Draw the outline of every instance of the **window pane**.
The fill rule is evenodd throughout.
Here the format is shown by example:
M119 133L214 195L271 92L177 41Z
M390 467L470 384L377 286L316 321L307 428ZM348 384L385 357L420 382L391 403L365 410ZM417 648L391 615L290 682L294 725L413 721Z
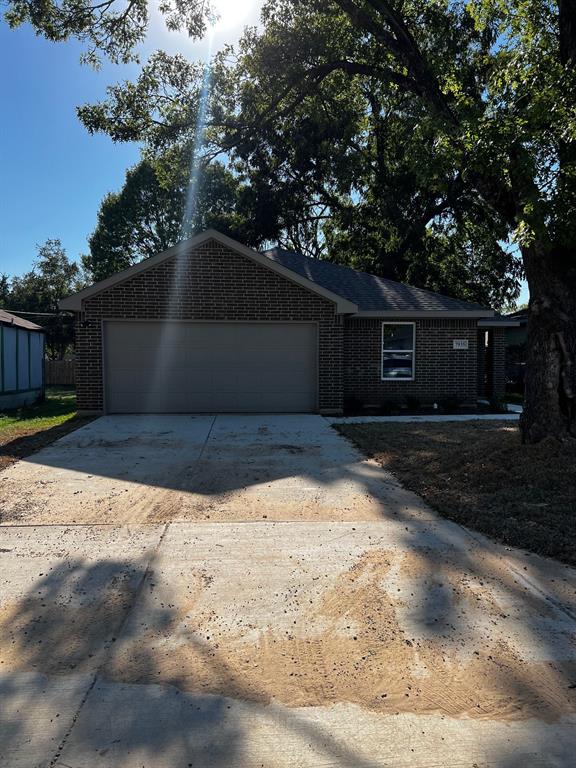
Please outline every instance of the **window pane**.
M383 378L412 378L413 370L413 358L412 353L383 353L382 360L382 374Z
M413 339L414 325L403 325L383 324L383 350L412 350L413 346Z

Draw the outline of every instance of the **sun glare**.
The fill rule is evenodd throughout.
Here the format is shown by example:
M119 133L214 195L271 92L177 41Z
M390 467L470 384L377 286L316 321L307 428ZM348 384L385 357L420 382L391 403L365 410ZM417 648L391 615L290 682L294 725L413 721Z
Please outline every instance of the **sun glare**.
M255 0L213 0L213 6L217 15L213 28L216 31L220 31L233 28L240 26L249 15L254 7Z

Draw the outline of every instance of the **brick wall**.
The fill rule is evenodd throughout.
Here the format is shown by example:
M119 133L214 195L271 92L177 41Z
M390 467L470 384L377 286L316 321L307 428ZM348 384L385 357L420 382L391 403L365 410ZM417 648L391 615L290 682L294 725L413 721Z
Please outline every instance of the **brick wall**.
M504 397L506 389L505 383L506 379L506 332L505 328L493 328L490 332L489 354L491 355L490 365L491 371L489 396L500 399Z
M414 381L381 381L381 319L347 319L335 314L334 304L296 284L213 241L208 241L196 249L151 268L85 301L76 322L76 376L78 408L85 411L103 410L102 319L252 321L298 321L317 322L319 331L319 406L322 412L339 412L346 398L354 397L367 404L377 404L392 400L403 402L408 395L427 403L454 396L466 402L475 403L477 397L478 339L476 320L416 320L416 365ZM497 341L494 362L498 372L503 360L503 337ZM469 350L453 350L452 342L455 338L468 340Z
M102 319L141 319L269 321L311 321L319 323L319 406L322 411L340 411L343 403L342 352L343 327L341 318L335 314L335 304L236 253L230 251L215 241L208 241L193 251L167 261L84 301L83 310L77 317L76 332L77 387L78 409L98 412L103 409Z
M416 320L415 381L381 381L381 337L382 319L350 319L345 322L344 343L344 388L345 398L355 398L364 404L380 404L387 401L403 403L408 396L416 398L425 404L454 396L467 403L475 404L477 397L477 320L440 319ZM468 339L468 350L453 350L453 339Z
M486 346L486 330L478 330L477 355L478 353L477 362L478 398L485 398L487 393L487 374L486 357L487 353Z

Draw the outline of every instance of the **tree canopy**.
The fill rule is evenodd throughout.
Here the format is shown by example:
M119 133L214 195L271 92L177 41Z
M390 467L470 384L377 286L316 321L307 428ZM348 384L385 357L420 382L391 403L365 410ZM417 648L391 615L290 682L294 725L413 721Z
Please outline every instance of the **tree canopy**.
M391 79L381 73L384 59L374 44L359 46L357 30L338 3L268 3L262 33L247 32L233 58L229 49L217 56L213 66L213 95L204 139L206 153L225 152L276 219L284 219L285 229L276 235L308 254L332 258L380 274L497 306L510 303L517 295L521 266L510 226L463 181L460 161L467 150L461 147L457 153L449 140L437 142L437 116L428 114L417 95L407 91L401 75ZM105 131L116 140L139 140L156 149L190 138L196 129L203 67L160 51L151 57L134 83L111 87L106 102L82 107L78 113L90 131ZM451 41L452 49L477 46L483 37L469 18L464 41ZM439 11L430 19L438 24L443 17ZM446 22L437 35L445 35Z
M196 204L193 211L187 212L187 197L190 169L188 155L177 149L159 158L144 158L127 172L125 182L120 192L107 194L99 210L96 228L89 240L90 253L83 257L83 265L92 279L98 281L143 259L161 252L177 243L185 232L214 227L233 237L240 237L250 241L250 234L240 214L241 185L238 179L220 163L212 162L203 170L196 193Z
M83 287L81 272L77 264L69 260L59 239L49 239L43 244L37 247L38 257L31 270L22 276L10 279L5 275L0 278L0 307L13 311L17 314L21 311L30 320L44 327L46 334L46 354L51 359L63 359L71 349L73 341L73 317L60 313L58 304L61 299Z
M28 22L48 40L59 42L74 38L80 40L84 45L83 61L98 67L102 53L115 63L137 61L137 46L144 41L150 20L150 9L147 0L42 0L9 0L5 18L12 28ZM164 16L169 29L184 29L193 38L199 38L206 32L206 26L214 16L214 10L209 0L160 0L159 9Z

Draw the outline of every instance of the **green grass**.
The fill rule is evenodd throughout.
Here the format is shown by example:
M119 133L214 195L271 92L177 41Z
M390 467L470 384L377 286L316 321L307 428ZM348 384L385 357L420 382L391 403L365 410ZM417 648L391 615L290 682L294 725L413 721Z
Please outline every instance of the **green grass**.
M77 415L75 390L71 388L48 388L44 401L36 404L0 413L0 471L13 463L28 456L90 421L92 417L81 417Z
M50 428L61 424L76 416L76 397L74 388L51 388L47 390L45 400L40 403L0 413L0 435L4 436L9 432L19 432L30 429L35 431Z

